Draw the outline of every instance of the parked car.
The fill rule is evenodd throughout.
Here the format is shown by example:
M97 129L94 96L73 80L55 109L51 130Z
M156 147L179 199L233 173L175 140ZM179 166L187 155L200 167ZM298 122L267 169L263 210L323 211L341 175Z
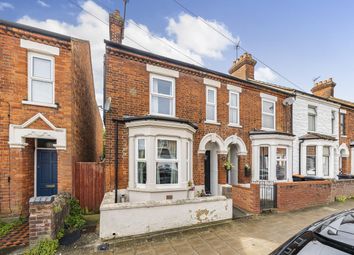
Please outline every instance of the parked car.
M303 230L282 245L269 255L293 255L297 254L306 255L334 255L354 254L354 209L352 209L335 214L316 222Z

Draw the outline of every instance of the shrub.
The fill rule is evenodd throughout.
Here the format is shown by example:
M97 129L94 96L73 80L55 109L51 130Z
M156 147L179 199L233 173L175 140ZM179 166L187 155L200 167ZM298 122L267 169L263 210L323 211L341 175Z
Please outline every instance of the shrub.
M41 240L37 245L30 249L24 252L24 255L53 255L55 254L57 250L59 245L58 240L54 239L56 240L45 239L47 240Z
M343 195L339 195L341 196L337 196L335 199L336 201L341 202L345 202L347 199L347 197Z
M82 212L82 210L79 204L78 200L72 198L72 199L69 200L70 213L69 214L66 218L65 221L65 230L69 231L67 232L72 232L76 230L80 229L84 226L86 222L83 217Z
M21 217L20 218L12 221L8 223L2 222L1 220L0 225L0 237L2 237L8 234L11 230L25 222L25 218Z

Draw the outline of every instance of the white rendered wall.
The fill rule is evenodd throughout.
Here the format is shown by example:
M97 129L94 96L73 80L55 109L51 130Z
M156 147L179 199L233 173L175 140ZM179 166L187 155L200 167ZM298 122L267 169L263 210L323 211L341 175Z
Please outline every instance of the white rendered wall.
M221 196L198 198L186 200L168 201L155 201L136 203L113 203L114 193L106 193L100 208L100 238L105 239L110 239L119 237L137 235L158 231L182 227L211 222L230 219L232 218L232 200Z
M316 133L332 136L339 140L339 106L325 101L310 97L298 95L293 106L293 133L296 137L293 148L293 174L299 174L299 142L298 138L308 133L308 106L313 106L317 107ZM339 146L339 141L320 141L315 140L304 143L306 145L314 145L319 146L317 149L317 165L319 174L317 176L322 176L322 153L322 146L332 146L331 151L331 156L330 177L335 177L338 167L338 160L337 149ZM303 170L301 174L306 175L306 147L303 145L302 152L302 160L301 164ZM332 111L336 111L336 119L334 129L334 133L332 133Z

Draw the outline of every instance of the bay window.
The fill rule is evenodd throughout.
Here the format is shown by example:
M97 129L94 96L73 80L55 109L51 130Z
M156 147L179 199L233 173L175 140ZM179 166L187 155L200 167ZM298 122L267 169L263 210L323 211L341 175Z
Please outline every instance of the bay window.
M262 101L262 129L270 130L274 130L276 129L275 124L275 103L276 102L264 99Z
M152 74L150 76L150 113L154 115L175 116L175 79L158 75Z
M288 165L288 161L287 150L286 148L277 148L276 157L276 179L279 180L285 180L286 178L286 174Z
M54 57L36 53L30 52L28 54L28 101L37 103L50 104L54 104Z
M336 112L334 111L332 111L331 116L331 126L332 134L335 134L335 128L336 116Z
M145 144L145 139L141 138L139 138L135 141L137 141L136 148L137 152L136 153L136 166L137 172L136 174L137 178L136 182L139 184L146 184L146 174L147 176L146 169L146 163Z
M239 93L238 93L231 91L229 93L229 123L232 125L238 125L240 124L239 117Z
M307 175L316 175L316 155L317 149L316 151L316 146L307 146L306 149L306 171Z
M208 87L206 87L206 121L213 122L217 122L217 92L216 88Z
M178 168L177 145L177 140L157 139L157 147L156 170L156 184L178 184Z
M268 180L269 178L269 147L265 147L264 146L260 147L260 161L259 165L260 167L259 172L259 176L260 180Z
M330 164L329 166L330 156L330 147L328 146L324 146L323 149L323 175L325 176L329 176L329 168Z

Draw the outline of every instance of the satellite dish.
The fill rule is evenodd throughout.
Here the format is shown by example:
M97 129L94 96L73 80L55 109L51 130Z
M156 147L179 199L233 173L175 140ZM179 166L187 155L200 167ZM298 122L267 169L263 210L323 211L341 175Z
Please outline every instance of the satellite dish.
M287 106L291 105L296 101L295 97L288 97L290 98L286 98L283 102L283 105Z
M111 97L108 97L105 102L104 109L104 111L108 112L110 110L111 106L111 101L112 101Z

